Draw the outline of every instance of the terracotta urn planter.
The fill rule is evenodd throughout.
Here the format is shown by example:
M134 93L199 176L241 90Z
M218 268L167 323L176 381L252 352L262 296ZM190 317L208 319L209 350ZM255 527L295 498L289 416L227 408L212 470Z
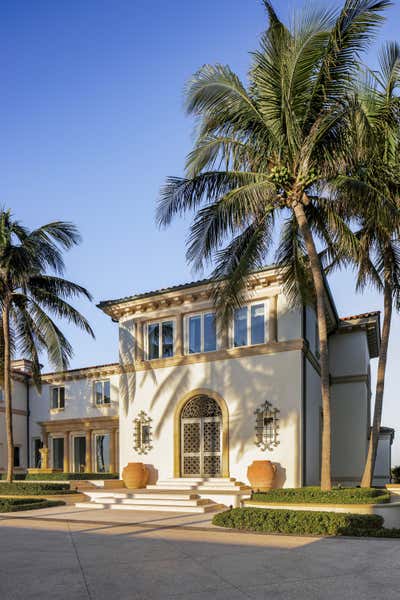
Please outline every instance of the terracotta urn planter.
M123 469L122 474L122 478L126 487L130 489L137 489L144 488L148 482L149 474L148 470L143 463L139 462L133 462L127 464Z
M248 467L247 476L253 490L254 491L268 491L272 489L277 469L276 465L272 464L270 460L256 460Z

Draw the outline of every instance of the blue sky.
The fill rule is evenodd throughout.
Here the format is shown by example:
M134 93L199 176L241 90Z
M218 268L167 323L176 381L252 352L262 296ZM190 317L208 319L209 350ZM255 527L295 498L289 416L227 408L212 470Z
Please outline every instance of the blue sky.
M167 175L181 175L184 159L191 146L193 123L183 112L183 87L190 75L205 63L227 63L244 79L249 65L249 52L256 47L259 36L267 22L260 0L165 0L125 0L60 0L56 1L4 0L0 5L0 70L1 88L0 133L0 202L27 226L33 227L57 219L74 221L82 233L83 243L67 256L67 276L89 288L97 301L183 282L196 278L185 263L185 237L187 222L179 221L166 231L158 231L154 222L154 209L159 190ZM76 349L72 367L117 361L117 327L93 305L83 301L79 307L89 319L96 332L96 342L69 327L64 328ZM396 315L393 326L383 423L396 427L398 438L395 450L395 462L400 463L400 416L398 393L400 375L396 365L400 351L400 319ZM372 292L356 296L352 273L341 273L330 280L340 315L345 315L381 308L381 298ZM400 14L400 4L399 0L387 13L387 21L380 31L377 44L386 39L396 39ZM285 19L301 2L275 1L277 10ZM376 45L368 52L368 63L375 64Z

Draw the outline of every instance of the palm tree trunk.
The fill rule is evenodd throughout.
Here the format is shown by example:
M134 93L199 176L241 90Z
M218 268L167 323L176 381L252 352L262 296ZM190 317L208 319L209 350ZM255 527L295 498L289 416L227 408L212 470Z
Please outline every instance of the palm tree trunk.
M328 336L326 315L325 296L326 293L321 264L303 206L301 202L295 202L293 208L297 222L305 243L310 263L316 297L317 307L317 317L319 336L320 364L321 370L321 387L323 419L322 444L321 467L321 490L331 490L332 486L331 477L331 419L330 396L329 367L328 344Z
M2 321L3 325L4 349L4 387L5 409L7 440L7 481L11 483L13 479L14 463L14 448L13 433L12 410L11 385L11 364L9 315L9 307L6 302L3 307L3 317Z
M390 333L392 313L392 289L390 284L385 277L384 292L384 318L383 322L381 343L379 355L375 398L373 422L370 435L368 450L364 471L361 482L361 487L370 488L372 485L374 471L381 424L383 402L385 378L388 348Z

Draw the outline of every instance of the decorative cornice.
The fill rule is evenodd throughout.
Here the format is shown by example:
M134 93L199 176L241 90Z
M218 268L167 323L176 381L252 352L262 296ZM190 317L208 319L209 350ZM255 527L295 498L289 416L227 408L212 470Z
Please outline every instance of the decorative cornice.
M331 385L339 384L356 383L368 383L369 379L369 378L368 374L357 374L353 375L337 376L332 376L330 377L330 381Z
M12 408L12 414L15 415L27 416L27 414L28 414L26 410ZM4 406L0 406L0 413L5 413L5 408Z
M42 421L38 423L46 433L52 433L60 431L68 431L92 429L105 427L107 426L111 428L117 429L119 425L119 416L110 416L106 417L94 417L70 419L60 419L49 421Z
M100 365L71 370L48 373L42 375L41 378L42 383L51 383L68 381L88 378L93 379L99 378L120 373L120 367L119 363L113 363L111 364Z
M134 370L138 371L151 370L168 367L189 365L190 364L210 362L238 358L272 354L283 352L305 350L305 341L300 339L281 342L271 342L254 346L249 346L234 348L223 349L212 352L190 355L175 356L168 358L151 360L137 361ZM127 365L123 368L129 367L131 366Z
M142 316L155 311L161 311L169 308L172 312L183 305L204 302L209 302L210 306L213 306L212 299L213 286L214 282L209 280L204 280L204 282L200 282L157 291L146 294L124 298L120 300L99 303L98 307L113 319L117 321L124 317L138 315ZM280 283L282 278L277 269L270 269L259 273L255 273L249 276L246 286L249 294L259 289L267 287L275 283Z

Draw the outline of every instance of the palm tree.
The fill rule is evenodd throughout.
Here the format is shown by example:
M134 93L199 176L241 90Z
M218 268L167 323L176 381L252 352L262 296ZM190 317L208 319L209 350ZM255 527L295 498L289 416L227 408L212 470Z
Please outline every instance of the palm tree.
M72 347L52 318L65 319L81 328L93 336L93 332L85 318L66 301L70 298L81 296L91 299L89 292L84 288L61 277L64 270L62 251L70 248L79 242L80 238L74 225L63 222L53 222L31 231L21 225L12 218L10 211L0 210L0 299L2 323L0 346L2 355L3 371L2 383L4 390L8 455L7 470L7 481L13 481L13 457L14 451L12 413L11 372L11 360L17 350L32 361L32 375L34 383L40 388L40 369L39 356L42 350L46 350L50 361L56 368L65 369L72 354Z
M218 281L215 292L216 303L226 313L241 304L246 277L263 261L273 242L273 230L277 214L282 212L285 224L284 246L289 249L288 239L295 242L293 251L301 260L291 260L291 265L303 266L297 286L301 288L304 272L310 270L316 303L319 334L323 416L321 486L325 490L331 489L331 425L325 283L316 244L320 207L328 218L334 237L340 237L343 225L330 205L318 193L346 165L347 149L344 143L348 119L347 97L357 76L359 58L383 18L381 13L391 3L387 0L346 0L342 10L311 10L304 12L289 29L279 19L270 2L264 0L270 24L262 38L260 48L254 55L247 88L229 67L204 65L186 86L187 110L198 118L197 140L186 162L186 178L170 177L163 190L157 217L160 225L168 225L175 215L197 210L188 241L188 258L197 269L214 260L216 264L213 275ZM291 274L298 275L297 268L291 268Z
M379 354L373 420L364 471L361 482L361 487L371 487L372 483L381 423L387 357L393 307L400 309L400 118L400 45L388 42L379 53L379 71L368 74L363 86L355 97L353 126L350 140L354 160L349 173L338 178L338 187L346 213L354 219L358 229L359 245L355 263L357 268L357 289L363 289L368 285L372 285L383 294L384 305L381 344Z

